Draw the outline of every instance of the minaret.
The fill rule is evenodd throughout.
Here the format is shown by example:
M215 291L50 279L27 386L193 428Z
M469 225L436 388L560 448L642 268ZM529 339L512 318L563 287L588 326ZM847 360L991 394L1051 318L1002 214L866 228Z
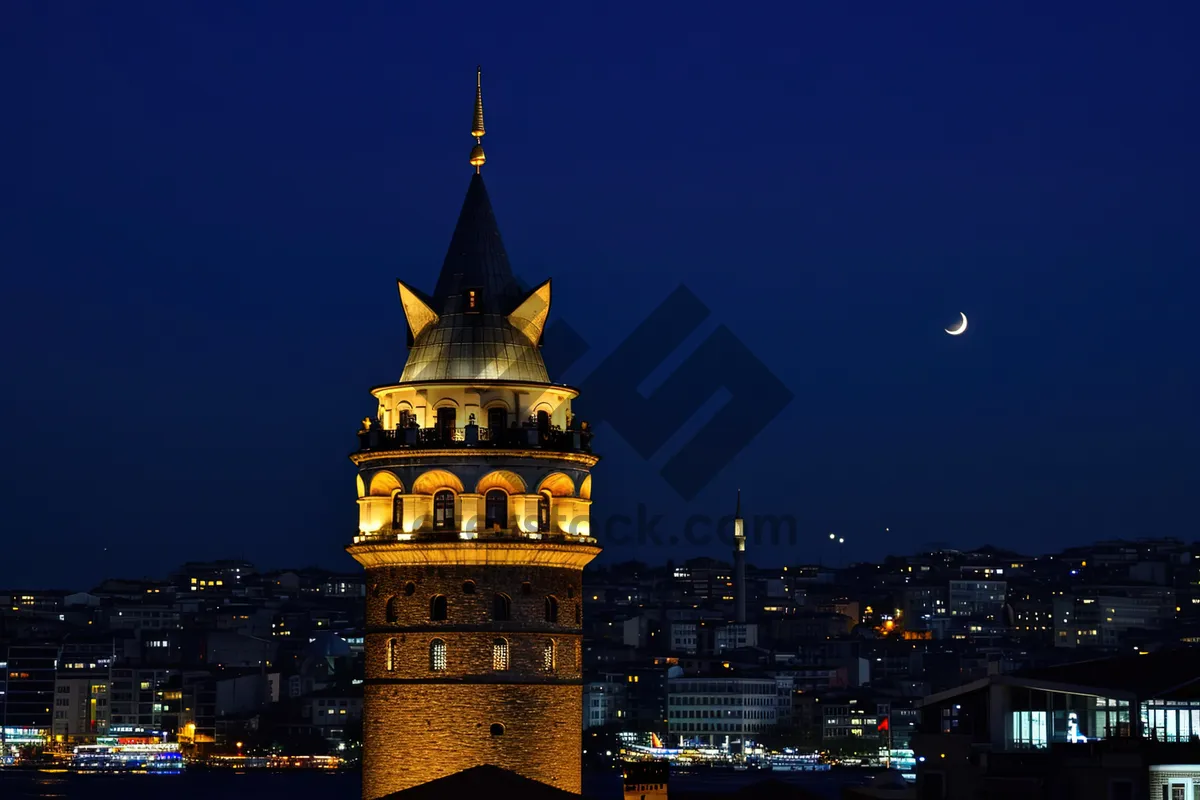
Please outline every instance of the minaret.
M550 307L550 280L523 293L509 265L480 169L484 163L481 83L477 71L471 182L432 295L398 280L410 351L398 382L371 389L379 408L359 431L359 449L350 456L358 469L359 530L346 550L367 570L364 705L363 798L370 800L488 763L570 792L581 793L582 681L582 568L601 552L590 532L591 467L597 463L586 426L577 427L570 408L578 390L551 382L538 347Z
M735 622L739 624L746 624L746 594L745 553L745 539L743 521L740 510L740 490L738 490L734 524L734 539L735 545L733 553L734 567Z

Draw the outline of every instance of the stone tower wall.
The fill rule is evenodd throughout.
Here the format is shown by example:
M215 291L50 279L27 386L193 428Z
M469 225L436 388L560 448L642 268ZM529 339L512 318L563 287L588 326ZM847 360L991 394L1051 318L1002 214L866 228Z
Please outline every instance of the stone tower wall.
M416 683L367 685L365 693L363 798L377 798L479 765L492 764L575 793L581 793L582 686L577 683L556 685L460 683ZM498 736L491 734L493 724L504 724L504 733Z

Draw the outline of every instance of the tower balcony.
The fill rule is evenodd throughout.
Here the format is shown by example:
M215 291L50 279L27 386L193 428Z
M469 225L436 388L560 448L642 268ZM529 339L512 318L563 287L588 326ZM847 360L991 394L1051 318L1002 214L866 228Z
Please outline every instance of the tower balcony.
M561 533L531 533L493 530L489 531L425 531L410 533L387 531L372 533L359 532L346 547L347 552L366 568L405 566L467 566L490 567L515 565L575 569L580 570L602 551L597 541L589 536Z
M386 528L373 532L357 531L352 540L354 545L404 543L440 543L445 544L465 542L487 543L491 542L533 544L544 543L593 545L597 542L593 537L560 531L528 532L517 529L493 529L472 531L462 530L420 530L408 532L397 528Z
M591 431L584 429L566 429L531 426L504 428L492 428L469 424L463 427L407 427L390 430L375 426L359 432L359 452L381 452L408 450L459 448L490 449L526 449L568 453L591 453Z

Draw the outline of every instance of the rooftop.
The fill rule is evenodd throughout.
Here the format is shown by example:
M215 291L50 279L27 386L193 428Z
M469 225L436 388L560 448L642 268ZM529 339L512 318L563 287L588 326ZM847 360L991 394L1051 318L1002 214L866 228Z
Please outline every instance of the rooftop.
M481 765L402 791L385 796L383 800L445 800L449 798L501 797L528 800L578 800L580 795L565 791L493 765Z
M409 328L410 352L399 383L457 380L486 380L549 383L548 374L539 349L541 334L550 307L549 282L525 294L513 275L482 175L473 175L433 296L428 296L400 281L400 294Z
M1143 699L1169 698L1174 699L1200 699L1200 648L1187 647L1151 653L1095 659L1017 672L1014 677L1034 680L1074 684L1093 688L1131 691Z

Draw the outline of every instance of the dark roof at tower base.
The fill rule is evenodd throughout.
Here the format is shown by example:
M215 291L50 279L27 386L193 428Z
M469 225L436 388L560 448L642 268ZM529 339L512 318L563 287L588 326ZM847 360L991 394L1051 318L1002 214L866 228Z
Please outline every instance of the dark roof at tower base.
M582 796L537 781L493 765L481 765L405 790L385 796L384 800L453 800L490 797L517 798L524 800L581 800Z

